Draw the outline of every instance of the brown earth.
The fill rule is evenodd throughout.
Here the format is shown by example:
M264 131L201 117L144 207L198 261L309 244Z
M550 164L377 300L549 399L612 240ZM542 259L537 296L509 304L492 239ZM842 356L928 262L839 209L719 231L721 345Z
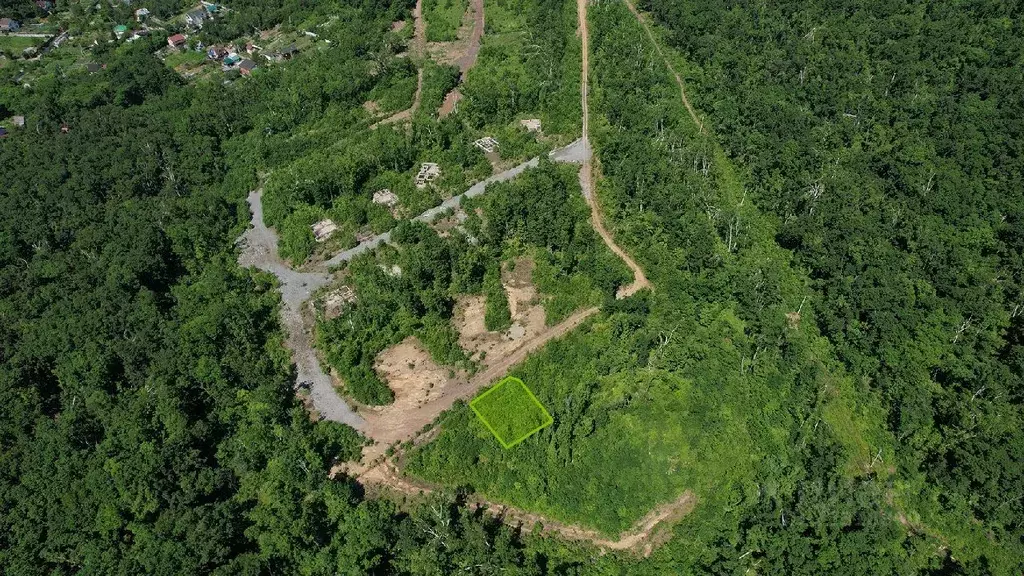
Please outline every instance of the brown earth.
M539 305L536 288L532 284L533 261L527 258L518 259L513 271L503 270L502 278L509 300L514 329L503 333L487 331L484 322L485 299L481 296L462 296L458 301L454 317L460 345L475 359L480 361L481 370L471 377L463 371L437 365L414 337L382 352L375 363L376 371L395 393L395 401L389 405L377 407L363 407L358 411L367 423L362 432L376 443L364 449L362 462L373 462L385 452L388 446L415 438L420 431L457 400L471 397L481 388L492 383L507 373L511 367L523 361L529 353L574 329L599 309L593 308L579 311L557 325L546 328L544 308Z
M467 20L471 21L472 27L467 38L462 40L464 26L459 32L460 40L450 43L436 43L440 52L438 60L443 63L453 63L458 65L460 72L459 84L463 83L469 70L476 64L481 45L485 22L484 4L482 0L471 0L467 12ZM443 118L452 113L463 96L457 87L446 95L444 100L438 111L439 118Z
M635 523L630 529L619 534L614 540L595 530L561 522L511 506L478 497L471 496L468 504L474 505L499 519L506 524L518 526L528 532L539 525L542 532L556 535L567 539L588 542L604 550L628 551L647 556L671 538L671 528L694 508L698 499L692 491L686 490L675 500L658 506ZM429 494L441 488L429 483L402 476L390 459L362 472L357 478L365 485L379 489L389 489L402 494L415 497Z

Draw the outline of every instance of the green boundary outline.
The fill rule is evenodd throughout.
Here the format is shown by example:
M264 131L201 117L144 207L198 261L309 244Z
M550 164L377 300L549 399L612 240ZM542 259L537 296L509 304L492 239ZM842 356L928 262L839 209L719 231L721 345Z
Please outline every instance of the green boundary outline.
M503 448L509 449L522 442L536 433L553 423L553 418L543 405L525 383L518 378L511 376L507 376L487 391L471 401L469 405L478 418L500 443ZM490 394L504 385L510 382L516 382L524 389L535 404L543 413L546 417L546 422L537 427L511 443L507 444L475 406L476 403L482 400Z

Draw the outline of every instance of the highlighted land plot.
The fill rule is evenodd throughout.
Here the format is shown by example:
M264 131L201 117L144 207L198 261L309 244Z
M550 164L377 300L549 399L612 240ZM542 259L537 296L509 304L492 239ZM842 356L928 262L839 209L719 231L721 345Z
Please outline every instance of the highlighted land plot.
M470 407L477 416L494 435L502 446L507 449L525 440L537 432L553 423L553 418L525 384L520 379L513 377L506 377L489 390L470 402Z

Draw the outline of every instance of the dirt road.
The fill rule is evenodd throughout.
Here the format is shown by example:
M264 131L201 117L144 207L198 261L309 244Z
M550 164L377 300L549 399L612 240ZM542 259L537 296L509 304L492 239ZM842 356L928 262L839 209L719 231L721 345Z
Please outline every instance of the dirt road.
M512 506L478 497L471 496L467 504L478 506L508 525L518 525L528 532L538 525L542 526L542 532L557 535L565 539L588 542L604 550L629 551L647 556L657 547L669 540L671 527L693 509L697 500L694 493L687 489L675 500L660 505L640 519L628 530L620 533L616 539L612 539L594 530L562 522ZM442 488L426 482L410 479L402 476L391 461L387 461L358 475L359 481L366 485L382 487L414 497L432 493Z
M659 55L662 59L666 67L673 76L680 90L681 99L689 114L694 122L698 127L702 134L705 130L703 123L688 99L685 89L685 84L682 78L672 65L664 53L658 41L655 37L649 25L644 17L636 8L631 0L624 0L629 9L633 14L644 29L648 37Z
M410 120L420 106L424 75L422 62L417 70L417 86L414 96L414 100L410 108L399 112L370 126L371 129L408 120ZM412 45L413 54L418 60L426 57L426 44L425 35L426 29L422 9L422 0L418 0L413 11L414 23L414 35Z
M580 183L585 198L591 210L591 223L610 250L626 263L634 275L634 283L619 288L616 297L620 299L630 296L645 288L651 288L651 284L638 264L620 247L616 244L612 236L604 225L602 211L594 192L592 157L588 152L580 172ZM582 138L589 153L589 107L588 102L589 80L589 34L587 18L587 0L576 0L582 47L581 91L582 101Z
M476 63L481 45L485 22L485 16L483 0L471 0L468 10L472 18L473 23L466 50L456 61L460 71L459 85L465 81L467 73ZM461 91L457 87L446 95L444 100L438 111L438 116L442 119L454 111L462 96Z
M575 329L587 319L596 314L600 310L595 307L576 312L560 323L545 330L527 341L510 353L489 364L467 381L445 390L441 395L427 401L413 409L391 410L386 407L377 411L362 413L366 423L361 430L365 435L374 440L375 444L366 448L363 455L363 462L371 462L383 454L390 445L415 438L420 431L453 405L457 400L471 397L483 387L493 383L509 372L511 368L525 360L528 355L555 339L561 337Z

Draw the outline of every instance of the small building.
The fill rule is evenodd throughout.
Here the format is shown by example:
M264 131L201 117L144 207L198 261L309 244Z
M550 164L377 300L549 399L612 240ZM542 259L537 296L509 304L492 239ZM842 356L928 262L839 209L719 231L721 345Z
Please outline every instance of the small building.
M150 32L148 29L139 29L137 30L133 30L129 38L130 41L132 41L145 36L148 36Z
M167 41L169 46L173 48L179 48L185 45L187 40L187 36L179 33L168 37Z
M233 52L229 52L223 59L223 63L227 66L233 66L241 61L241 57L237 53Z
M541 132L541 119L524 119L520 121L520 125L528 131L531 132Z
M88 73L93 74L99 72L103 69L102 65L98 63L86 63L86 69Z
M0 126L0 138L5 138L8 136L8 132L5 126Z
M17 31L20 27L20 23L16 20L9 18L0 18L0 32L10 32Z
M251 42L247 42L245 45L244 50L247 55L252 55L260 48Z
M114 35L118 40L122 39L126 35L128 31L128 27L125 25L118 25L113 28Z
M482 150L486 153L492 153L500 146L497 140L490 136L487 136L474 141L474 145Z
M239 70L241 74L246 76L250 76L257 66L255 62L249 59L246 59L241 61L239 65Z
M185 23L190 27L198 29L202 27L207 16L206 12L200 8L186 13L185 18Z
M439 165L435 163L426 162L421 164L421 168L415 177L414 181L417 188L424 188L428 183L433 181L440 177L441 173Z
M50 0L36 0L35 3L40 10L44 12L49 13L53 10L54 6L53 2Z
M140 8L135 11L135 17L137 22L141 22L145 21L148 17L150 13L149 9L144 8Z
M398 197L388 187L375 192L372 198L372 202L375 204L391 207L395 206L398 202Z
M212 60L223 60L229 55L229 51L226 48L217 46L212 46L207 49L207 57Z
M310 226L316 242L323 242L330 238L339 227L330 219L325 219Z
M13 116L11 121L13 126L16 128L23 129L26 124L25 117L20 115L16 115L18 116Z

